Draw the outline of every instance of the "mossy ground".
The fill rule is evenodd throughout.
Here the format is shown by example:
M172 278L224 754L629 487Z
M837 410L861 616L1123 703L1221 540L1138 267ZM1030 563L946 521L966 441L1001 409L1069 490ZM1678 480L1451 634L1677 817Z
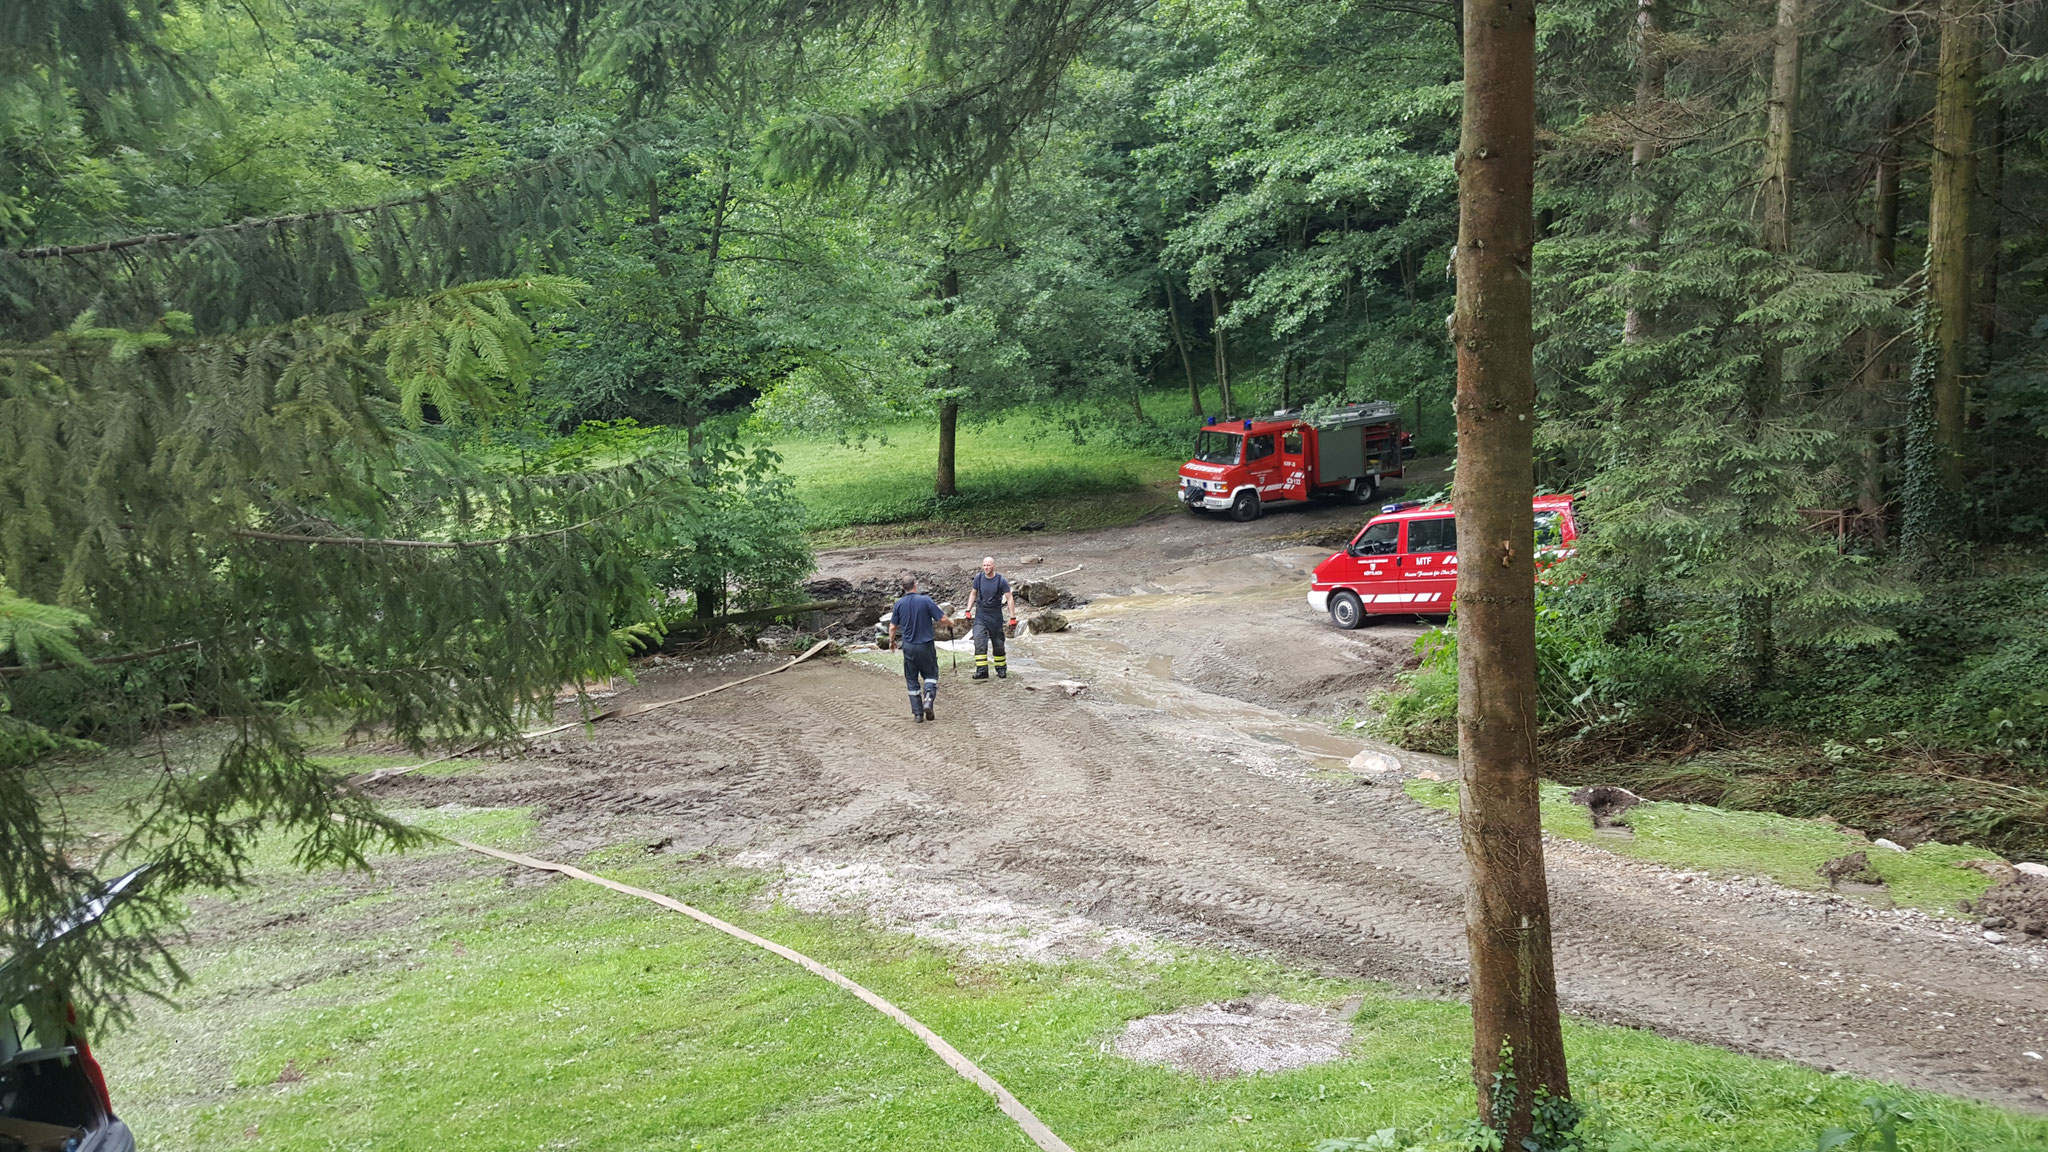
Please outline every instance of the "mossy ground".
M1720 875L1764 876L1794 889L1819 890L1829 887L1819 871L1820 864L1863 850L1895 905L1946 914L1956 913L1958 902L1981 894L1991 881L1983 873L1956 866L1966 860L1997 859L1995 853L1965 845L1922 844L1905 853L1883 849L1826 821L1791 818L1767 812L1730 811L1696 804L1648 802L1628 810L1625 819L1634 836L1626 839L1598 835L1587 809L1570 801L1571 787L1547 783L1540 785L1543 826L1549 834L1598 845L1613 852L1683 869L1697 869ZM1404 785L1411 798L1446 811L1457 811L1457 787L1449 782L1410 780Z

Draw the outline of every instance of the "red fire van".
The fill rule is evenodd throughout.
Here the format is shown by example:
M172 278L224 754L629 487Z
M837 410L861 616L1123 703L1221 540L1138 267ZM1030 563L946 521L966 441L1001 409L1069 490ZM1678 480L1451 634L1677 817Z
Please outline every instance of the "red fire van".
M1368 615L1404 614L1447 615L1451 609L1457 581L1457 542L1454 510L1449 503L1386 505L1382 514L1372 519L1343 551L1332 555L1315 569L1307 599L1313 609L1327 612L1338 628L1356 629ZM1540 569L1572 553L1577 536L1571 496L1539 496L1533 503L1536 557Z

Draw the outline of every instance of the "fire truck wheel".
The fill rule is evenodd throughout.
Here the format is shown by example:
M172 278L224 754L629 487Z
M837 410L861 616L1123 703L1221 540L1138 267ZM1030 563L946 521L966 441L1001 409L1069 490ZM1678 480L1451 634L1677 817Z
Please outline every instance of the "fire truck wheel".
M1349 494L1352 504L1363 505L1372 503L1378 497L1378 486L1376 478L1370 477L1365 477L1354 481L1354 486Z
M1333 623L1341 629L1355 630L1363 623L1365 616L1361 600L1357 595L1349 591L1338 591L1330 598L1328 610Z
M1250 521L1259 517L1262 511L1260 498L1256 491L1246 489L1238 494L1232 502L1230 513L1233 519L1242 522Z

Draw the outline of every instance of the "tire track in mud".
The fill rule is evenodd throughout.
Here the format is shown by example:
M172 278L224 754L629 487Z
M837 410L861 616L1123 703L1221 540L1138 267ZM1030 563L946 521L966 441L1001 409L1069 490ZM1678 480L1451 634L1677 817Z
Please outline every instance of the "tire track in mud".
M1149 708L947 677L935 725L910 723L894 670L841 664L795 669L773 682L676 708L659 723L629 722L600 730L602 744L563 739L561 752L390 789L402 803L544 804L550 828L582 828L624 815L681 843L759 849L781 855L919 865L1022 901L1072 908L1097 921L1191 939L1247 945L1330 970L1456 995L1464 979L1463 870L1455 820L1388 787L1318 778L1306 753L1242 755L1247 741ZM1694 879L1575 844L1549 851L1560 987L1567 1009L1582 1016L2036 1110L2048 1110L2048 1077L2020 1052L2048 1050L2048 967L2026 951L1942 936L1922 922L1842 914L1822 897Z

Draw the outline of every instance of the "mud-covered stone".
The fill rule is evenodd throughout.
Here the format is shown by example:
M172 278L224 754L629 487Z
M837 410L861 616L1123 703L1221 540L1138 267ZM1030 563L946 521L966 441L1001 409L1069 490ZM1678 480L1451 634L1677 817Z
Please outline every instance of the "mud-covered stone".
M1013 591L1015 595L1033 607L1050 607L1060 602L1063 592L1057 587L1044 581L1031 581L1015 585Z
M804 650L808 645L803 637L793 628L787 625L773 625L762 630L755 639L755 647L764 652L779 654L796 654Z
M1059 611L1049 609L1031 616L1027 624L1032 634L1043 634L1067 631L1069 627L1068 618Z
M1817 872L1833 886L1845 883L1869 885L1883 884L1882 877L1870 867L1867 852L1860 850L1825 862L1818 867Z
M1641 797L1625 788L1609 785L1589 785L1578 789L1570 795L1571 802L1588 808L1596 828L1612 827L1627 824L1623 817L1627 811L1644 802Z

